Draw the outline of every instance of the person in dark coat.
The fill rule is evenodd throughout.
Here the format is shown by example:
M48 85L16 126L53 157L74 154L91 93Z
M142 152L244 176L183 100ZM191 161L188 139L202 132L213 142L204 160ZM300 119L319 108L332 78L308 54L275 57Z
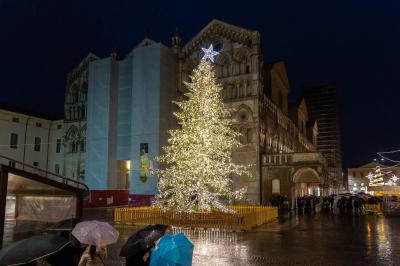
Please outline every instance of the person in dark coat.
M138 253L136 255L129 257L126 258L126 266L149 266L150 264L150 260L151 250L154 246L154 245L148 249Z

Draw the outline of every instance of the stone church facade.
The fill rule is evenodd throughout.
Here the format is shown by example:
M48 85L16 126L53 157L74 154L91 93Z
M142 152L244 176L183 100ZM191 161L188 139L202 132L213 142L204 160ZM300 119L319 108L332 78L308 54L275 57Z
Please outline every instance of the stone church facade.
M312 153L316 151L315 147L318 131L317 121L308 121L306 102L303 99L297 104L290 107L288 101L290 87L284 62L280 61L269 64L264 64L260 42L260 32L245 29L216 20L213 20L181 49L179 37L175 36L172 40L172 46L178 55L180 74L180 81L179 91L184 91L183 81L187 81L192 70L199 62L202 55L200 47L207 47L211 43L220 53L216 58L215 66L216 74L223 87L222 95L227 107L234 110L233 116L236 120L235 128L241 133L240 139L242 146L233 153L234 160L240 164L252 164L252 177L233 177L237 188L248 186L248 202L257 204L269 202L273 194L272 190L272 180L279 179L281 189L279 194L286 194L290 198L296 197L296 192L292 189L296 186L293 179L288 182L286 173L289 169L291 179L295 170L290 164L280 165L273 169L262 162L267 154ZM325 174L321 165L317 161L315 172L322 184ZM278 173L273 175L273 171Z

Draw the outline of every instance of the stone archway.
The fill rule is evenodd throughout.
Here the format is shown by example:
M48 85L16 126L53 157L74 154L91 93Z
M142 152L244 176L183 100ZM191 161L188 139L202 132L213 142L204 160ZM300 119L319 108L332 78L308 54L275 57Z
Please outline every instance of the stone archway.
M308 167L304 167L299 169L294 173L293 177L293 181L295 185L294 188L294 198L296 198L300 196L311 195L321 196L321 190L320 186L322 182L322 180L319 174L315 169Z

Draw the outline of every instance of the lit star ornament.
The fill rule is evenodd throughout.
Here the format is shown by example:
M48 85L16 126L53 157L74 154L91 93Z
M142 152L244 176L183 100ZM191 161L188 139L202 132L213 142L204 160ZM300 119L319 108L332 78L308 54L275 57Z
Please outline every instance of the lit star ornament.
M201 48L204 53L204 57L203 55L202 60L206 60L209 59L213 64L214 62L214 56L218 55L220 53L218 52L213 50L213 45L211 44L208 49L205 48Z

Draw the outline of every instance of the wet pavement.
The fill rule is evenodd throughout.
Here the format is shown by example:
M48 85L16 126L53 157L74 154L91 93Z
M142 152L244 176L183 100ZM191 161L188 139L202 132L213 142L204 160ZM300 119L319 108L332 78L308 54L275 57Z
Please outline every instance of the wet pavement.
M288 214L281 216L280 220L260 227L250 232L231 232L215 230L194 230L174 229L175 232L183 231L195 246L193 260L193 265L199 265L210 266L215 265L222 266L227 265L231 266L240 265L400 265L400 217L394 218L366 216L342 216L322 213L314 216L296 216ZM119 249L129 236L141 227L117 227L121 234L118 243L109 248L109 265L123 265L124 260L118 256Z
M248 232L231 232L215 230L193 230L175 229L176 232L183 231L195 245L193 260L193 265L221 266L226 265L232 266L239 265L400 265L400 217L348 216L331 215L322 213L314 216L294 216L289 214L283 215L279 221L268 224ZM120 232L119 242L109 247L108 257L106 265L124 265L124 259L118 256L120 248L129 236L141 228L130 226L115 226ZM86 213L86 218L90 219L94 218L107 221L111 221L113 211L103 210Z

